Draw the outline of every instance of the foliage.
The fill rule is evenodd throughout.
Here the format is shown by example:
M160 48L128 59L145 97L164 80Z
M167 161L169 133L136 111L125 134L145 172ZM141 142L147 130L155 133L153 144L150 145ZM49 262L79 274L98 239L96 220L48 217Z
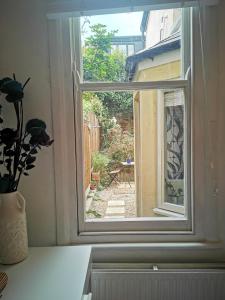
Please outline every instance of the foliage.
M104 107L101 101L97 96L95 93L89 92L85 92L83 95L83 106L84 118L86 118L89 112L93 112L97 117L100 122L103 121L106 116L106 112Z
M103 172L108 164L109 162L109 158L105 155L99 152L97 152L92 155L92 163L93 171L96 172Z
M17 81L14 74L12 79L7 77L0 80L0 92L5 95L4 97L7 102L12 103L15 111L17 123L16 128L4 128L0 130L0 156L1 154L0 164L3 170L3 174L0 172L0 193L6 193L16 191L20 181L21 175L29 176L29 171L35 167L34 163L36 160L36 155L43 146L49 146L53 143L46 131L46 125L44 121L37 119L32 119L28 121L25 127L24 126L23 105L24 89L30 79L29 77L23 85ZM0 117L0 123L3 123L3 119Z
M131 92L98 92L96 94L102 102L105 107L107 107L107 110L110 117L121 115L127 116L133 113L133 96Z
M118 162L125 161L128 159L134 160L134 138L133 134L127 131L122 131L122 130L119 124L117 126L109 131L109 135L110 145L107 151L108 154L110 158L114 161Z
M87 211L86 212L87 215L92 215L97 218L101 218L103 216L95 210L94 209L90 209Z
M111 45L111 38L115 35L116 31L107 31L106 26L101 24L90 26L92 34L85 40L85 45L83 51L83 58L84 80L87 81L98 81L121 82L125 81L126 76L125 69L125 57L122 51L116 50L112 50ZM127 92L100 92L96 94L101 101L105 108L106 114L111 118L119 114L127 114L132 112L133 101L132 94Z
M102 102L96 94L97 93L89 92L85 92L83 95L83 105L84 119L86 119L88 115L89 112L94 112L96 116L97 117L101 127L101 139L102 137L101 144L103 149L107 148L109 144L108 141L108 130L114 127L115 125L115 120L108 115L108 113L107 109L103 104Z
M124 80L125 76L125 70L124 66L125 62L125 58L122 52L118 51L111 52L111 38L115 35L116 31L112 31L108 32L106 26L101 24L91 25L90 27L92 34L86 38L83 56L84 79L87 81L113 81Z

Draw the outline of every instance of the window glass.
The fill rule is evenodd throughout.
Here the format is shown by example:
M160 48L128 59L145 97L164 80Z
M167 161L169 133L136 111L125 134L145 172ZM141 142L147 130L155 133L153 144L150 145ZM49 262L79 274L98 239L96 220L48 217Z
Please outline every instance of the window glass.
M182 92L178 91L179 92L167 92L164 94L165 100L165 123L166 155L166 172L165 179L166 191L166 195L165 202L180 205L184 205L184 104Z
M86 219L105 219L103 220L150 217L165 217L155 209L160 208L182 214L185 212L184 201L185 194L184 187L185 168L184 163L185 143L185 125L184 94L182 89L159 90L91 92L84 92L82 96L83 106L83 160L84 172L84 204Z
M83 159L83 199L81 207L83 214L80 224L84 231L118 229L119 222L129 220L121 230L125 228L137 230L137 225L139 229L149 230L150 223L157 228L163 228L163 224L167 224L168 231L180 224L180 229L188 227L185 218L190 216L189 187L190 178L186 178L189 171L189 160L186 155L188 147L187 140L190 124L187 124L186 103L189 103L185 96L188 85L187 80L183 80L182 73L188 66L189 52L181 48L185 41L188 46L189 31L180 27L184 22L181 17L186 16L181 9L168 9L151 11L101 15L81 18L81 76L80 86L83 121L82 125L83 139L82 147ZM171 223L171 217L176 219L177 223Z
M82 74L84 82L108 82L149 81L179 79L181 76L181 67L182 63L181 54L181 23L181 9L168 9L166 10L156 10L145 12L136 12L113 14L99 15L87 17L81 17L81 48L82 57L81 57L83 69Z
M133 55L135 50L134 49L134 45L128 45L128 56Z

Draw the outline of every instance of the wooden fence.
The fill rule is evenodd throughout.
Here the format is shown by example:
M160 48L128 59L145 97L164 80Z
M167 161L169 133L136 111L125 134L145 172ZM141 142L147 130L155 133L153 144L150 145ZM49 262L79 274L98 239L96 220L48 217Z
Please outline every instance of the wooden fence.
M94 152L98 152L100 148L100 128L98 120L94 113L91 112L86 116L83 127L84 145L84 184L85 192L88 187L90 183L91 179L91 159L92 155Z

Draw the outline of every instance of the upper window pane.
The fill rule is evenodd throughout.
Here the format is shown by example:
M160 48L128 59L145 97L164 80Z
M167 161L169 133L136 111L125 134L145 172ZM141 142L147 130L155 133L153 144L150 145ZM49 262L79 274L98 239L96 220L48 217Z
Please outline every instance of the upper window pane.
M83 80L86 82L115 82L138 81L172 80L181 78L182 61L181 54L181 27L182 9L168 9L166 10L157 10L142 12L136 12L113 14L98 15L89 17L82 17L80 22L81 26L82 68Z

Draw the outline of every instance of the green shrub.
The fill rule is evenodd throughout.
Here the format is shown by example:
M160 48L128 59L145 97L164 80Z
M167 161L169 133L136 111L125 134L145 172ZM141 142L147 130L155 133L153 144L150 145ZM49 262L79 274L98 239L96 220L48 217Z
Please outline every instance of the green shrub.
M107 153L110 158L114 161L118 162L125 161L128 159L134 160L134 135L131 133L127 131L122 131L121 127L118 124L116 128L111 129L109 134L110 144L109 148L107 149Z
M107 166L109 162L109 158L105 155L99 152L97 152L92 155L92 163L93 171L96 172L104 172L106 167Z

